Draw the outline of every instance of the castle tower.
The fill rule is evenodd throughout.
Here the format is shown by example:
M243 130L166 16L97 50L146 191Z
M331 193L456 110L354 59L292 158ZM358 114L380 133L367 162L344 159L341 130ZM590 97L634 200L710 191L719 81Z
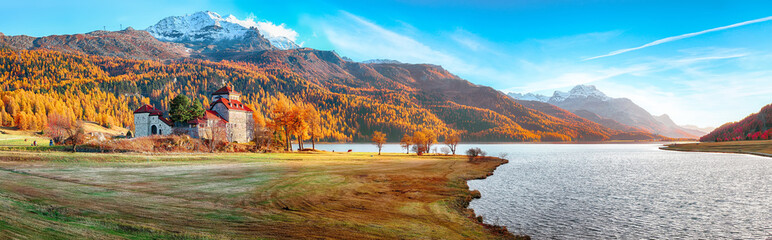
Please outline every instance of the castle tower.
M233 90L230 87L226 86L216 91L211 94L211 101L209 102L213 103L217 101L218 99L223 98L230 100L233 100L240 101L240 95L242 94Z
M227 122L228 134L228 141L244 143L252 140L252 135L254 127L253 112L248 106L240 102L240 93L232 90L231 88L226 86L212 93L210 106L210 110L214 112Z

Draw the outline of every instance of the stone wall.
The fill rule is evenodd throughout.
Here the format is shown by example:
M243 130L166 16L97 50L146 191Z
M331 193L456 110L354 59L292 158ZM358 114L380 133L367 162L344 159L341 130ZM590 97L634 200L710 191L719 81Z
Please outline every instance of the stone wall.
M229 141L241 143L246 143L252 139L247 136L252 134L247 134L247 116L249 112L232 110L228 112L229 118L230 131L229 136ZM251 116L248 117L251 119Z
M172 127L168 125L164 122L160 120L158 116L152 116L148 113L138 113L134 115L134 126L135 124L134 133L134 137L142 137L152 135L152 127L155 126L157 130L157 134L162 135L167 135L172 134Z
M137 137L141 137L150 135L149 117L149 113L135 113L134 116L134 136Z
M217 113L227 121L231 121L229 119L229 110L224 104L220 103L219 103L212 107L212 111L214 111Z
M152 134L151 130L153 126L156 126L158 130L158 134L161 135L170 135L172 132L172 127L168 125L164 122L159 119L158 116L150 116L149 119L149 125L150 125L148 133Z

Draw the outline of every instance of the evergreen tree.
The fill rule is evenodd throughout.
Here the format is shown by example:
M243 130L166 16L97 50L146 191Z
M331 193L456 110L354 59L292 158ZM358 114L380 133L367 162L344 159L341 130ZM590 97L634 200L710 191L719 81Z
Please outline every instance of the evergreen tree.
M169 113L170 115L170 119L175 122L186 122L198 116L192 115L191 107L192 108L190 99L184 95L177 95L169 104L170 109Z
M205 112L204 108L201 102L194 99L192 100L192 104L190 108L190 116L192 116L192 118L190 119L195 119L196 117L203 116Z

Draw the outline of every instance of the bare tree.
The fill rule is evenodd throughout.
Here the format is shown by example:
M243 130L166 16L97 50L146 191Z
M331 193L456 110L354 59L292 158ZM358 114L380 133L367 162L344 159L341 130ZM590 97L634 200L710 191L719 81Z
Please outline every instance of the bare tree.
M213 152L223 144L227 142L227 125L224 121L220 120L215 120L208 127L208 134L210 138L209 141L210 152Z
M444 155L449 155L451 153L451 149L447 147L443 147L442 146L441 151Z
M445 137L444 144L449 148L454 156L458 145L460 141L460 138L458 134L453 134Z
M46 134L53 140L58 144L62 144L68 142L72 144L72 152L76 151L77 145L81 143L85 137L85 132L81 121L74 121L61 115L53 113L54 114L49 114Z
M257 149L267 149L271 148L271 146L273 135L270 129L260 126L255 126L253 134L253 141L255 142L256 148Z

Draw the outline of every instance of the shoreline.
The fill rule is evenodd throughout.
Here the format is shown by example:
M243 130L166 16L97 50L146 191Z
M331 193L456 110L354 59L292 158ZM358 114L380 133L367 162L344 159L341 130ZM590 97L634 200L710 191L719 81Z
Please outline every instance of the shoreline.
M471 178L464 180L464 184L468 190L469 196L465 200L464 207L463 211L466 212L469 218L485 227L487 229L496 233L501 234L511 239L526 240L531 240L530 236L526 235L517 235L509 231L506 226L502 226L491 224L485 223L482 215L477 215L473 209L469 208L469 206L474 199L478 199L482 197L481 193L477 190L472 190L469 188L468 181L473 180L482 180L494 175L495 170L501 166L510 162L506 159L495 157L481 157L487 159L495 159L501 162L482 177Z
M712 142L669 144L658 148L661 150L687 152L723 153L742 154L772 158L772 140L750 140L748 141Z

